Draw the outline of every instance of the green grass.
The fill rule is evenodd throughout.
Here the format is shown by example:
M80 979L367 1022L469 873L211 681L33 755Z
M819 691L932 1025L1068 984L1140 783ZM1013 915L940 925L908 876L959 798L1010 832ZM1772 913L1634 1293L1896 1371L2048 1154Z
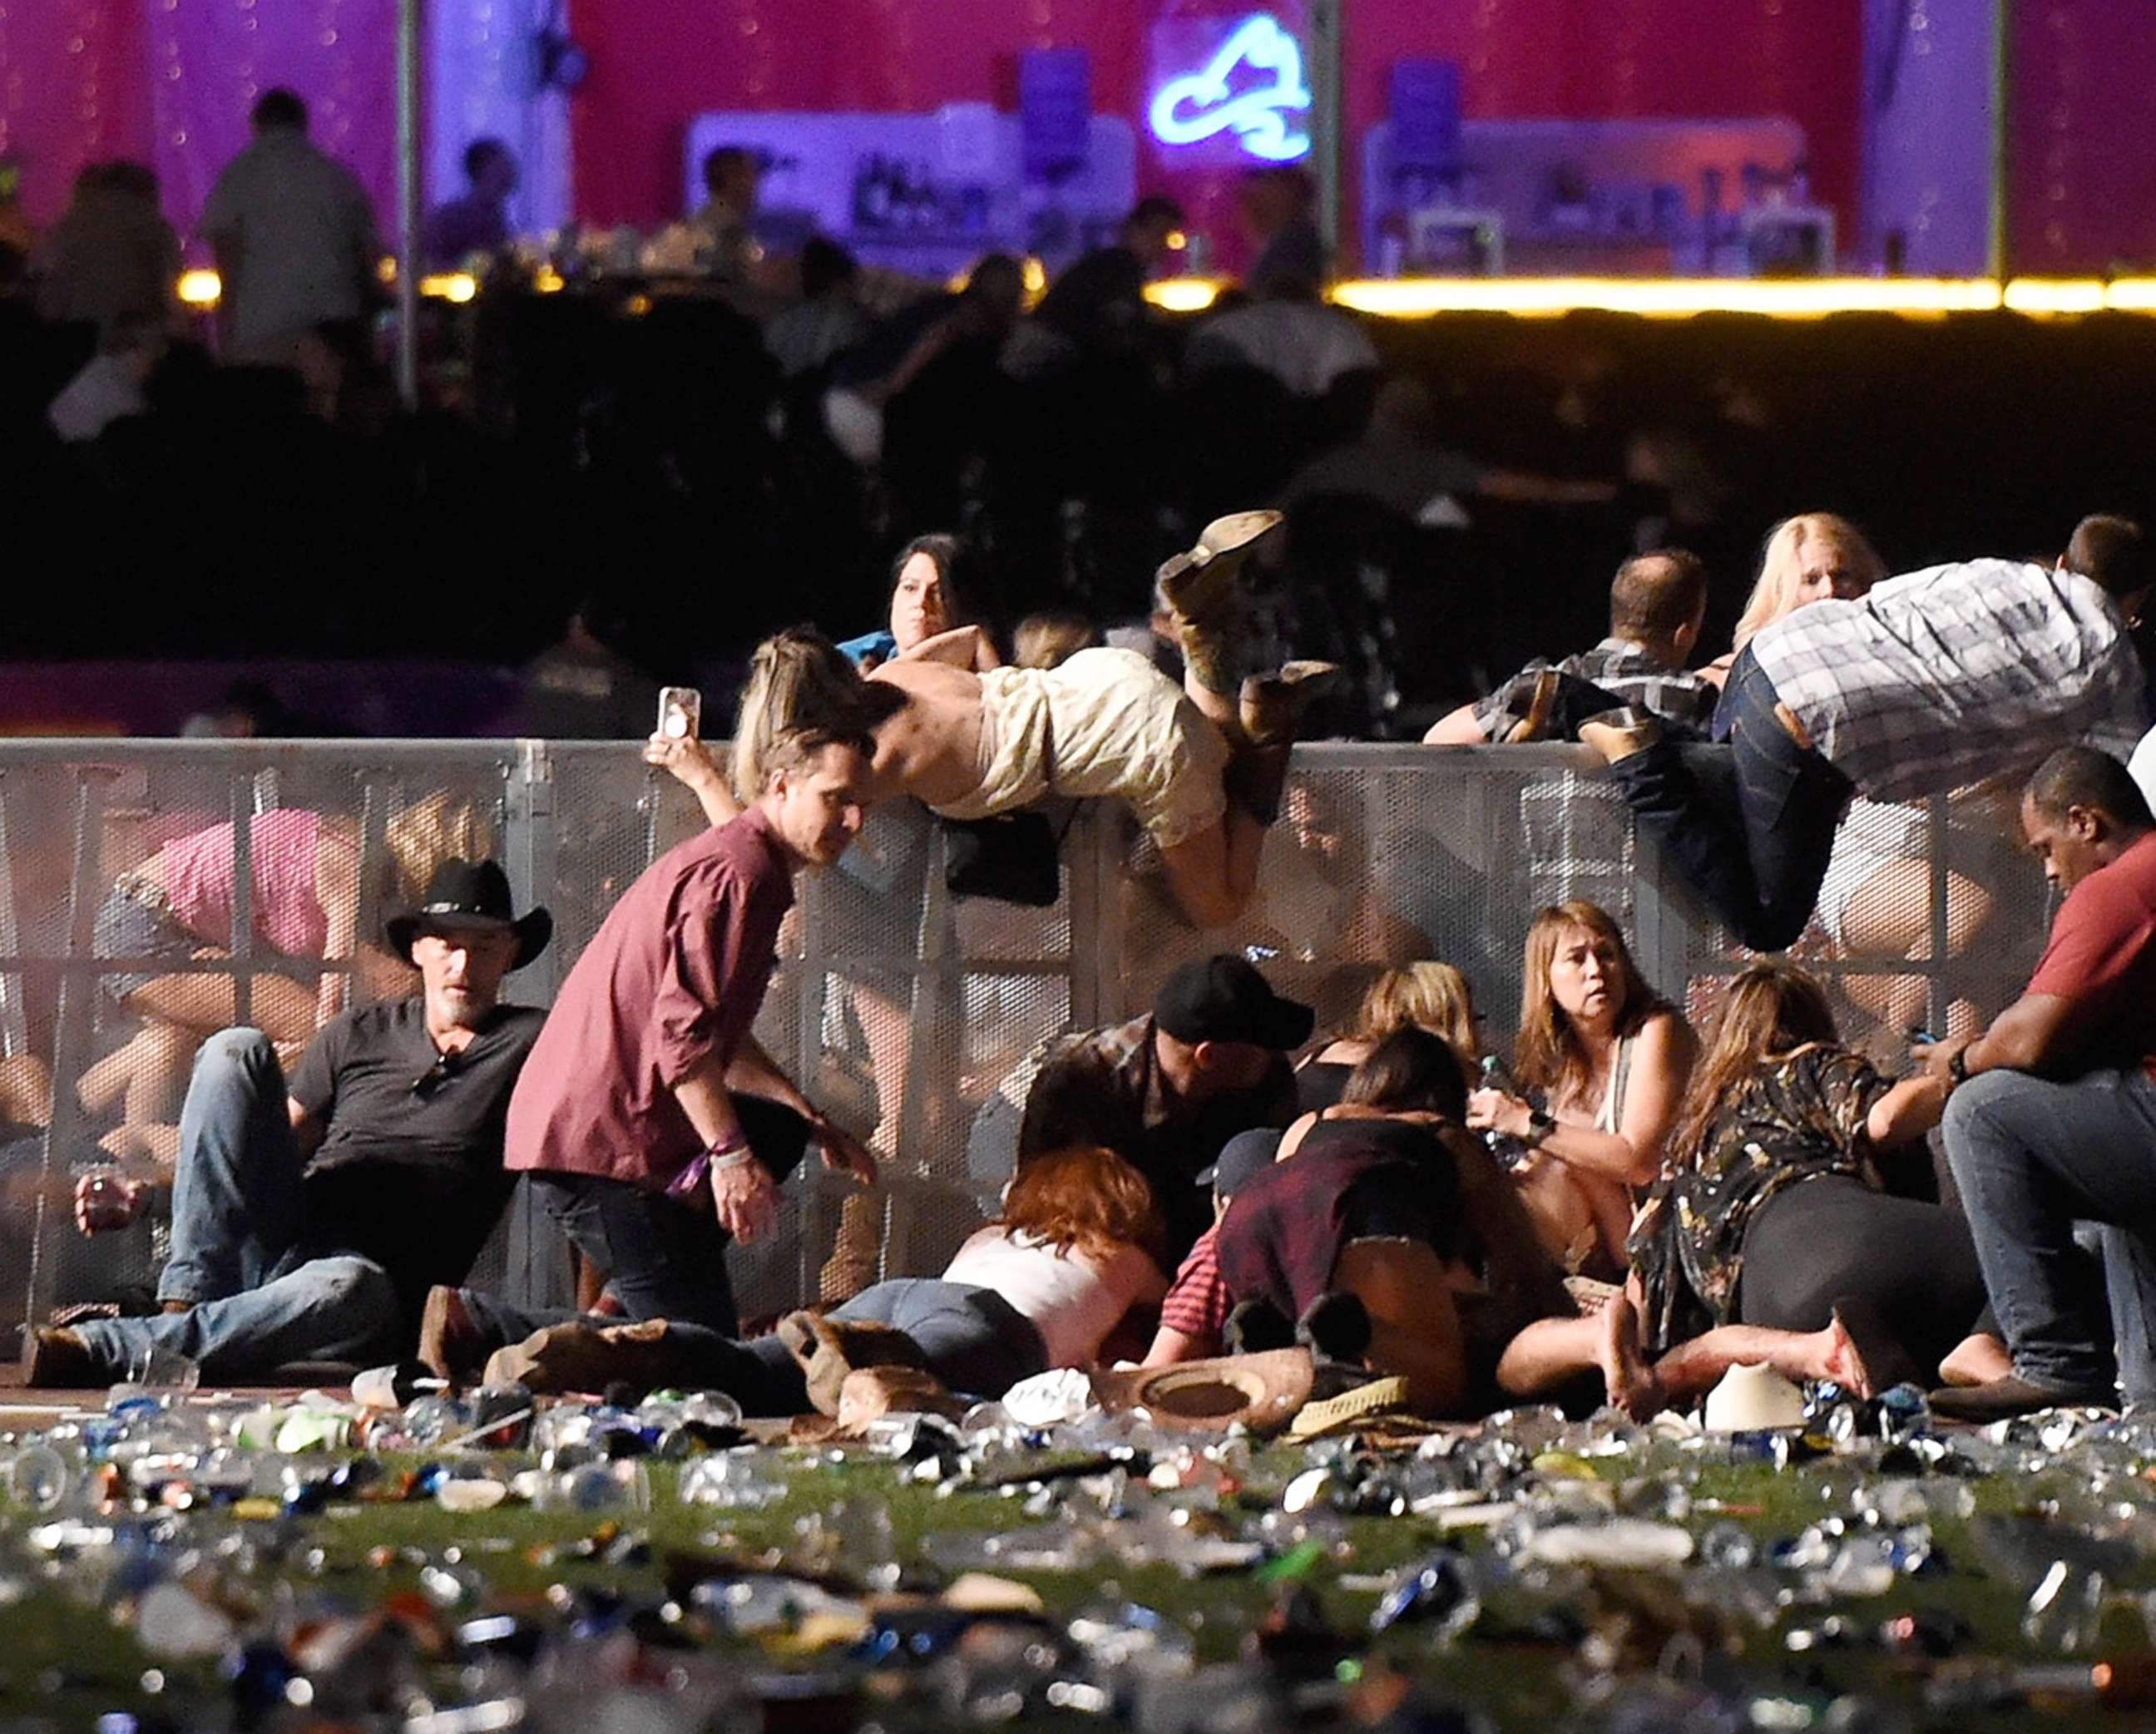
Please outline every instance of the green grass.
M801 1523L854 1501L889 1514L896 1562L921 1572L924 1540L934 1532L1008 1530L1030 1525L1024 1497L965 1490L943 1497L882 1463L855 1461L839 1467L814 1457L790 1460L786 1500L762 1511L720 1511L681 1506L674 1495L675 1465L650 1463L651 1509L606 1518L649 1538L650 1548L628 1563L572 1556L600 1517L516 1507L456 1517L431 1503L343 1505L303 1519L248 1524L223 1511L189 1514L187 1534L218 1574L218 1546L238 1536L257 1545L254 1568L218 1578L234 1600L267 1608L280 1580L300 1594L364 1610L390 1597L422 1594L422 1570L449 1558L485 1581L480 1598L439 1616L447 1624L497 1604L542 1611L551 1585L589 1586L657 1598L667 1552L684 1549L775 1563L802 1550ZM1476 1632L1449 1649L1435 1646L1424 1629L1402 1624L1371 1645L1365 1633L1376 1595L1341 1580L1380 1573L1421 1557L1439 1543L1431 1523L1412 1517L1345 1519L1337 1557L1322 1557L1303 1579L1348 1647L1414 1671L1484 1706L1504 1726L1551 1726L1571 1700L1576 1681L1569 1648L1536 1633L1542 1599L1514 1590L1492 1595ZM162 1693L143 1690L149 1663L125 1628L98 1605L99 1573L80 1567L33 1581L33 1593L0 1611L0 1707L74 1728L115 1707L172 1712L223 1693L213 1666L165 1666ZM1680 1628L1731 1654L1747 1680L1815 1701L1850 1689L1877 1691L1917 1714L1919 1685L1905 1665L1868 1643L1791 1654L1784 1634L1831 1609L1797 1607L1762 1632L1707 1598L1689 1607L1666 1590L1676 1576L1611 1572L1573 1578L1563 1598L1650 1660ZM1148 1605L1183 1624L1201 1660L1235 1656L1279 1593L1246 1572L1189 1578L1168 1564L1132 1562L1112 1549L1085 1570L1004 1572L1034 1587L1055 1615L1126 1599ZM1645 1480L1688 1482L1693 1533L1732 1521L1764 1542L1795 1533L1821 1516L1823 1492L1841 1510L1856 1476L1834 1459L1779 1474L1763 1465L1702 1465L1658 1445L1638 1460L1598 1460L1594 1470L1628 1504L1645 1499ZM1988 1576L1965 1524L1942 1520L1933 1526L1945 1568L1898 1583L1889 1594L1839 1608L1861 1629L1912 1607L1952 1610L1974 1628L1974 1650L2005 1658L2031 1654L2019 1627L2027 1588ZM1974 1482L1979 1516L2062 1505L2066 1516L2089 1514L2071 1460L2038 1480ZM1224 1527L1237 1531L1276 1503L1280 1484L1305 1463L1300 1451L1276 1447L1255 1461L1244 1494L1229 1501ZM23 1517L10 1512L0 1524L7 1578L23 1578ZM2146 1647L2138 1623L2112 1615L2103 1633L2112 1649ZM2143 1565L2112 1588L2156 1588L2156 1572ZM2112 1503L2155 1488L2143 1481L2112 1490Z

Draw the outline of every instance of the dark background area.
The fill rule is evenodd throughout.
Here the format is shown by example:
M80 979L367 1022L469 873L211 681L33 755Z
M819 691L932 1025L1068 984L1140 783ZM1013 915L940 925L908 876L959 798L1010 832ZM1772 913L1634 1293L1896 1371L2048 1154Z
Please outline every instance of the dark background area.
M328 422L307 414L290 376L213 367L181 351L160 375L153 408L85 448L62 448L42 423L42 403L88 354L90 334L0 306L1 506L11 551L0 659L424 656L515 664L553 639L578 598L603 598L630 654L662 679L711 679L773 627L807 618L839 634L880 623L888 556L910 534L956 526L976 544L973 580L996 620L1062 603L1105 618L1142 613L1152 567L1214 514L1275 500L1307 459L1359 432L1380 381L1355 375L1322 402L1296 401L1255 373L1180 374L1185 325L1164 326L1153 351L1030 386L957 356L891 405L883 472L865 477L828 443L808 387L783 396L752 325L716 300L664 300L637 317L616 300L569 295L483 301L470 319L470 408ZM1769 525L1794 510L1832 510L1861 523L1896 571L1976 553L2051 554L2084 510L2149 511L2156 320L2128 314L2045 321L2003 314L1925 319L1456 316L1369 323L1387 373L1420 379L1435 407L1426 435L1481 461L1621 485L1610 505L1554 510L1468 499L1468 528L1427 528L1363 499L1305 499L1291 518L1291 561L1306 589L1345 599L1372 568L1383 572L1409 705L1453 700L1532 652L1578 648L1600 634L1609 574L1633 546L1673 540L1707 557L1717 586L1707 644L1725 643Z

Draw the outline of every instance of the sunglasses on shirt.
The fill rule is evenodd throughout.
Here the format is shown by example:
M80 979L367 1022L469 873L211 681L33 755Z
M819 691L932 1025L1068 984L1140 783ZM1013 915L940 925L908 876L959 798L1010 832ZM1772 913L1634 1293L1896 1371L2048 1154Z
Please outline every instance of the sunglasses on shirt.
M463 1070L463 1055L459 1053L439 1051L432 1064L413 1081L410 1092L423 1100L430 1099L448 1080Z

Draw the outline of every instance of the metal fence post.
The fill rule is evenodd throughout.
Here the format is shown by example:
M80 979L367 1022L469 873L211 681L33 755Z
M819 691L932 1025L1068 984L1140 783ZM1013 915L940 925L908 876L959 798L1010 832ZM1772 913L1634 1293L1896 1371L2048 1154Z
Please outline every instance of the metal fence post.
M52 1111L43 1142L25 1297L24 1331L33 1329L50 1311L55 1288L60 1246L73 1232L69 1205L54 1189L66 1183L69 1153L80 1147L87 1121L72 1082L86 1069L92 1047L92 1009L100 984L95 974L73 967L63 969L58 991L54 1043ZM103 896L100 873L103 808L101 781L110 773L100 767L81 767L77 771L66 964L78 967L94 953L95 916Z
M13 958L21 953L8 823L8 783L4 772L0 772L0 955ZM11 969L0 969L0 1058L12 1057L28 1052L28 1029L19 972Z
M554 769L545 741L518 741L514 754L505 762L504 861L516 904L525 908L558 902ZM531 1188L521 1180L515 1189L507 1229L505 1285L512 1303L531 1307L561 1307L575 1304L575 1280L567 1245L557 1225L547 1216ZM516 977L512 993L517 1003L551 1004L560 982L559 951L552 946Z

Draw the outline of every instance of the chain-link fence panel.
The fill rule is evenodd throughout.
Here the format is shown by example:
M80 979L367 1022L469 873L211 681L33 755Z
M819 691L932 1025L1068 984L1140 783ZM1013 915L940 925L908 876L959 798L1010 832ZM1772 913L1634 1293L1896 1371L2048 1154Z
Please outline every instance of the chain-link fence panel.
M500 745L277 744L13 742L0 762L0 907L5 907L0 1029L10 1070L49 1094L5 1094L5 1232L13 1241L8 1323L94 1299L146 1302L166 1245L158 1221L86 1240L71 1228L69 1202L76 1175L113 1161L141 1174L169 1174L177 1141L177 1123L196 1048L209 1033L238 1023L262 1028L292 1065L321 1020L338 1009L413 991L417 975L386 950L380 927L388 913L418 900L435 866L450 856L501 853L506 839L509 760ZM482 1275L496 1276L502 1261L499 1243L482 1259Z
M767 1316L886 1275L932 1273L993 1205L1014 1147L1027 1057L1050 1035L1141 1013L1177 963L1217 949L1240 950L1335 1029L1385 968L1423 957L1447 959L1467 974L1492 1046L1509 1046L1526 929L1538 907L1577 897L1599 903L1624 926L1650 982L1703 1021L1722 982L1746 960L1669 880L1604 775L1580 750L1323 746L1301 748L1250 910L1229 929L1195 933L1175 913L1154 855L1121 808L1097 805L1066 816L1060 899L1043 910L951 895L943 830L915 803L886 805L839 866L803 879L756 1032L816 1103L876 1150L884 1177L868 1195L810 1161L788 1186L779 1232L732 1254L744 1316ZM16 1280L0 1287L0 1327L79 1302L149 1295L163 1245L151 1227L85 1241L68 1217L73 1177L107 1161L168 1172L194 1047L227 1023L254 1022L294 1057L337 1007L415 991L416 977L385 952L380 926L447 854L493 853L507 866L518 905L552 909L556 940L508 988L517 1003L546 1004L626 887L705 821L688 793L622 743L39 742L0 748L0 1244ZM1842 829L1816 919L1795 952L1831 981L1845 1035L1890 1057L1919 1029L1948 1034L1978 1026L2016 995L2045 935L2046 889L2020 848L2012 801L1974 797L1906 808L1858 803ZM572 1290L567 1251L545 1216L521 1198L474 1275L534 1300L566 1301Z
M1199 934L1178 923L1158 875L1158 859L1118 814L1110 857L1122 914L1103 931L1110 1000L1127 1016L1145 1009L1159 982L1181 962L1216 949L1239 950L1261 964L1277 987L1314 1004L1322 1031L1346 1023L1370 982L1390 966L1422 957L1452 962L1468 977L1490 1045L1506 1051L1517 1017L1525 934L1538 909L1578 898L1601 905L1626 933L1648 981L1704 1026L1718 1001L1717 985L1750 959L1665 870L1655 849L1636 835L1620 794L1585 749L1548 746L1450 750L1329 745L1299 748L1281 821L1267 840L1257 895L1242 920L1228 929ZM2017 995L2044 941L2049 905L2044 879L2021 848L2013 799L1974 793L1908 806L1857 802L1840 832L1815 918L1791 954L1829 981L1845 1037L1898 1064L1913 1032L1957 1033L1977 1028Z

